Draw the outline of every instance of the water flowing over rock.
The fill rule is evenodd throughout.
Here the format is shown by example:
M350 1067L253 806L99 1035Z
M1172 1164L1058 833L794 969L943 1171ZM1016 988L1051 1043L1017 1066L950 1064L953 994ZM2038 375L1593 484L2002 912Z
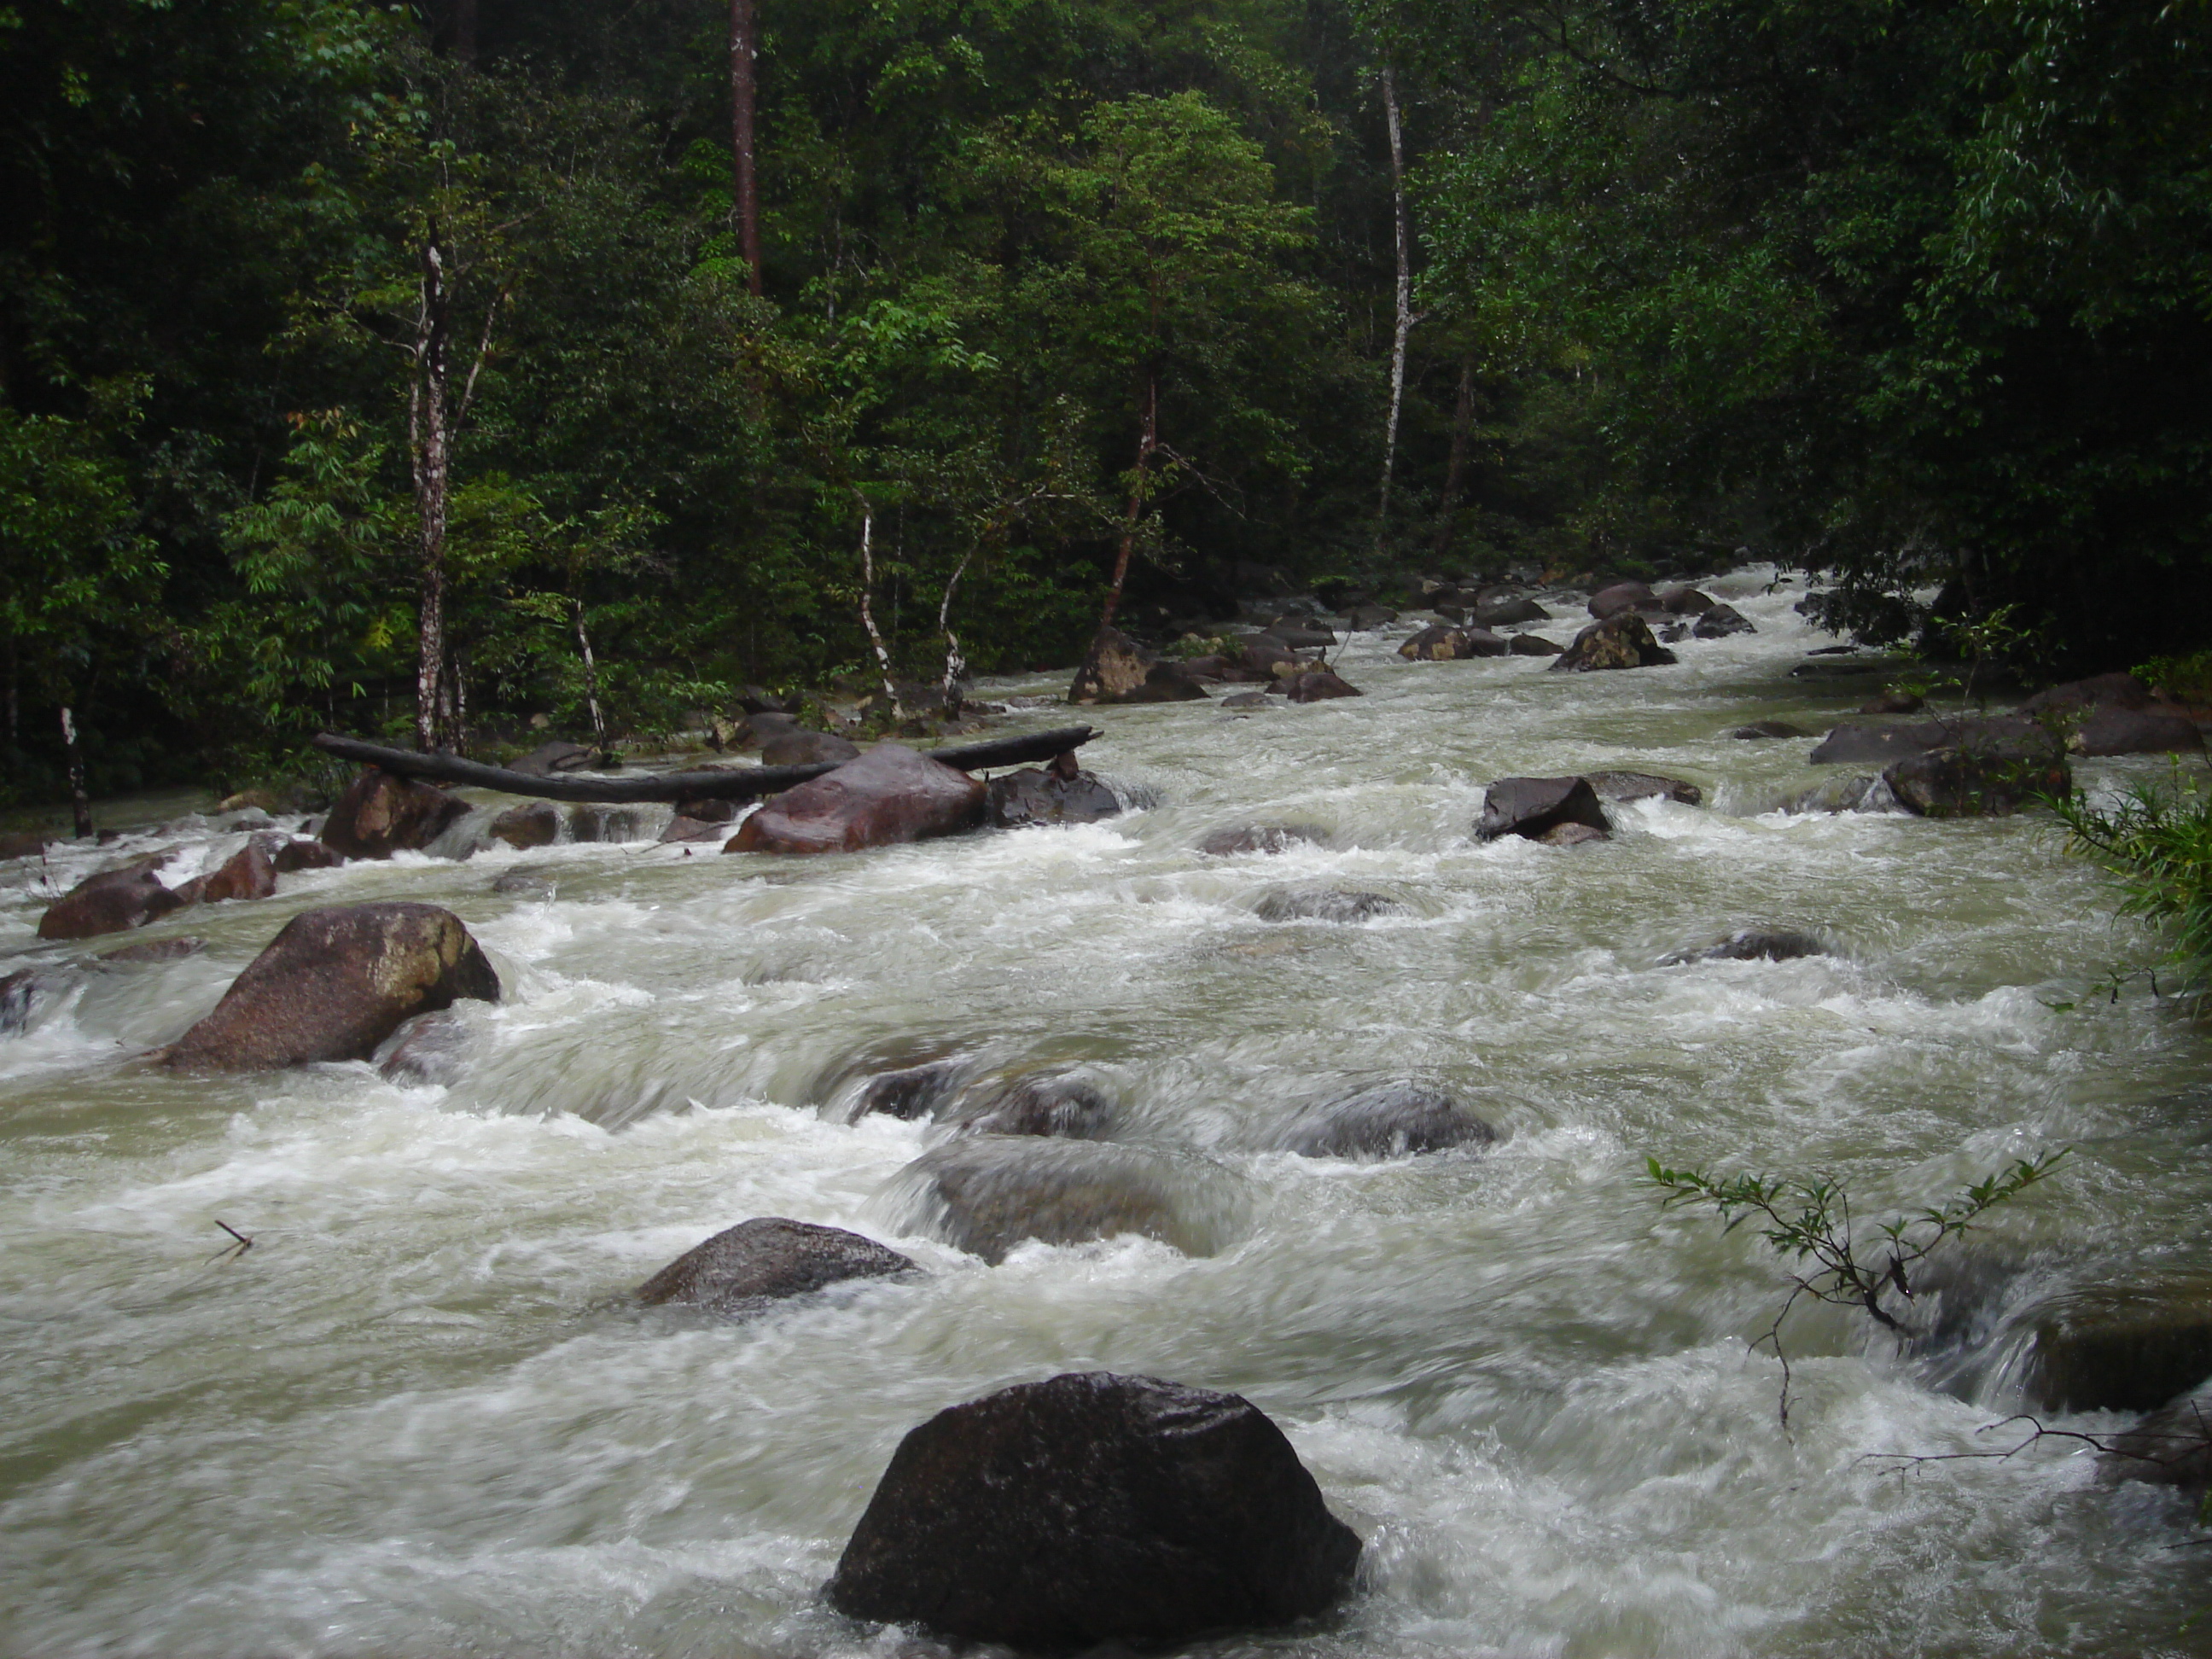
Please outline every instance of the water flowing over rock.
M831 772L772 798L745 820L725 851L810 854L855 850L959 833L980 826L986 811L987 790L982 782L901 745L885 743Z
M2098 1461L2100 1478L2109 1484L2130 1480L2201 1491L2212 1485L2212 1395L2200 1390L2172 1401L2130 1428L2106 1438Z
M1287 1126L1279 1140L1283 1148L1311 1158L1380 1158L1429 1153L1463 1145L1488 1145L1497 1139L1493 1127L1464 1109L1448 1093L1417 1084L1399 1082L1372 1086L1309 1109Z
M517 850L531 850L552 844L559 836L562 823L560 813L550 801L535 801L510 807L495 817L488 829L490 836Z
M1113 792L1090 772L1069 768L1070 775L1042 769L1024 769L992 779L988 787L987 819L994 827L1011 829L1037 825L1090 823L1120 815L1123 808Z
M1510 834L1537 840L1557 826L1571 823L1607 836L1613 828L1589 779L1579 776L1551 778L1504 778L1487 786L1483 809L1474 829L1477 839L1487 842Z
M1796 930L1754 927L1739 930L1708 945L1684 948L1661 957L1662 965L1677 965L1704 961L1739 960L1782 961L1827 954L1826 946L1816 936Z
M1703 803L1703 791L1697 786L1685 781L1663 775L1627 771L1603 771L1583 775L1601 801L1626 804L1645 799L1661 799L1693 807Z
M1333 669L1308 669L1281 682L1284 692L1290 702L1301 704L1341 698L1361 696L1363 692L1342 679Z
M178 1069L210 1071L271 1069L320 1061L367 1059L407 1018L466 999L497 1001L501 989L495 974L464 925L449 911L428 904L392 902L312 909L295 917L234 981L216 1007L167 1051L166 1063Z
M992 1085L970 1091L946 1116L962 1133L1028 1136L1055 1136L1073 1139L1101 1139L1109 1133L1115 1115L1114 1103L1095 1085L1079 1076L1048 1073L1005 1079Z
M854 1121L875 1112L905 1121L933 1115L963 1085L971 1068L964 1059L947 1058L878 1073L869 1078L854 1099L849 1115Z
M467 1024L449 1012L442 1010L413 1017L402 1024L374 1053L370 1059L384 1079L399 1084L450 1086L459 1081L465 1071L474 1037Z
M1384 915L1403 914L1407 907L1387 895L1369 891L1321 887L1279 889L1263 895L1255 906L1255 914L1265 922L1312 921L1336 923L1359 923Z
M1213 1631L1267 1628L1322 1613L1349 1589L1362 1544L1328 1510L1317 1486L1276 1425L1241 1397L1149 1378L1094 1371L1018 1385L940 1413L904 1437L847 1546L826 1593L832 1605L852 1616L1030 1650L1076 1649L1112 1640L1180 1642Z
M1300 844L1325 845L1328 839L1328 832L1318 825L1289 823L1284 824L1236 826L1212 831L1200 842L1198 851L1210 856L1228 856L1250 853L1278 854Z
M2054 1411L2151 1411L2212 1379L2212 1274L2190 1273L2130 1283L2081 1286L2065 1291L2036 1317L2022 1384L2026 1401L2032 1409Z
M724 1230L684 1254L640 1286L636 1297L645 1305L696 1305L728 1316L746 1316L767 1311L782 1301L814 1293L836 1284L856 1279L900 1277L921 1272L909 1258L860 1235L834 1227L778 1218L757 1218Z
M1882 773L1882 781L1902 805L1919 816L1938 818L2009 816L2039 797L2060 797L2072 790L2071 771L2063 756L2052 749L2026 745L2002 745L1987 748L1945 747L1895 763Z
M893 1178L892 1188L909 1220L958 1249L995 1264L1024 1240L1065 1246L1133 1233L1162 1242L1191 1255L1212 1255L1240 1218L1241 1205L1229 1173L1199 1159L1113 1143L1048 1137L981 1135L957 1138L924 1154Z
M1814 734L1795 725L1778 720L1765 720L1731 728L1723 734L1730 738L1742 740L1760 740L1802 738Z
M1711 640L1757 632L1754 624L1733 606L1726 604L1714 604L1700 614L1690 631L1692 637L1702 640Z
M422 850L469 811L466 802L431 785L398 777L375 768L366 769L349 784L330 810L319 839L345 859L386 859L398 851Z
M1672 665L1679 660L1674 653L1658 643L1644 618L1633 611L1624 611L1581 630L1571 645L1550 665L1553 672L1588 672Z
M143 861L124 868L101 872L86 878L47 908L39 923L38 938L52 940L88 938L139 927L184 907L190 901L161 883L149 862Z

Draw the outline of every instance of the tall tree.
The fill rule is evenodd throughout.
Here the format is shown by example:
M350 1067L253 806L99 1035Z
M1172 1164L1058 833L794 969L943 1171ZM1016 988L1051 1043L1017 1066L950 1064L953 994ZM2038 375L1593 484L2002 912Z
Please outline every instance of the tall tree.
M748 289L757 297L763 291L756 131L757 38L757 0L730 0L729 58L732 131L733 206L738 224L740 253L746 264Z

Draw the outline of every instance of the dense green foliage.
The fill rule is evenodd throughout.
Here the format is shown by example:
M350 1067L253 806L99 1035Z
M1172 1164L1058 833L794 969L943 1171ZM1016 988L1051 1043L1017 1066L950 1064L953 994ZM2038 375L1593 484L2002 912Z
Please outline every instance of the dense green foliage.
M1888 639L1923 628L1929 589L1948 617L2010 615L2057 671L2202 647L2212 421L2197 386L2212 331L2212 8L2052 0L1562 0L1538 6L1370 0L757 0L763 268L751 294L732 205L727 5L697 0L441 0L424 12L354 0L54 0L0 6L0 579L7 795L51 799L60 783L58 708L75 700L95 789L264 768L317 723L406 733L433 623L460 726L582 726L584 639L617 728L663 729L752 684L816 684L870 659L859 613L867 526L873 613L901 675L1072 662L1125 556L1130 626L1221 619L1257 565L1382 587L1404 572L1710 568L1741 548L1834 573L1832 621ZM1387 521L1377 523L1397 273L1379 81L1388 67L1404 117L1416 308Z
M2140 916L2168 936L2172 958L2197 991L2212 983L2212 795L2177 765L2172 787L2139 786L2104 806L2079 793L2055 804L2073 851L2092 860L2115 878L2124 895L2121 914Z

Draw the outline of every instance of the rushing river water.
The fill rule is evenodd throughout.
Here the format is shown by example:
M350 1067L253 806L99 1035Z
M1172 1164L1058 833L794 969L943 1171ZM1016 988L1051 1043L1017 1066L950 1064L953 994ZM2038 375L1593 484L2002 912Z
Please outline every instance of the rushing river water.
M2145 952L2045 817L1960 823L1775 810L1814 781L1805 743L1726 739L1751 718L1823 726L1869 689L1798 684L1800 590L1742 572L1711 586L1757 621L1757 635L1682 645L1679 668L1565 676L1531 659L1408 665L1396 629L1352 636L1340 665L1364 697L1235 716L1199 703L1098 711L1086 763L1153 804L1115 821L800 861L629 842L364 865L287 878L276 899L181 913L146 934L204 936L202 955L95 973L0 1045L0 1651L13 1656L878 1656L908 1648L828 1613L816 1595L900 1436L943 1406L1066 1370L1112 1368L1242 1392L1276 1418L1366 1549L1359 1593L1322 1627L1219 1641L1200 1651L1344 1656L1997 1655L2212 1653L2212 1589L2179 1496L2104 1485L2071 1443L1902 1469L1888 1456L2010 1445L2004 1356L1954 1385L1840 1315L1793 1319L1794 1410L1784 1431L1765 1329L1782 1282L1765 1245L1655 1201L1643 1159L1845 1175L1861 1212L1934 1201L2015 1158L2072 1146L2061 1173L1991 1224L1986 1259L2022 1265L2012 1296L2083 1268L2209 1267L2205 1036L2138 981L2112 1001L2084 988ZM1117 1139L1173 1150L1212 1227L1209 1255L1141 1239L1018 1250L991 1267L920 1232L895 1176L942 1131L820 1110L852 1061L928 1048L1079 1067L1118 1103ZM361 1064L228 1079L172 1076L140 1057L202 1015L289 915L312 905L398 897L447 904L475 931L507 987L501 1005L462 1004L473 1056L452 1086L397 1086ZM627 1307L622 1294L710 1232L759 1214L831 1223L883 1238L929 1268L739 1324ZM1261 1150L1298 1108L1363 1082L1442 1084L1498 1127L1495 1147L1367 1164ZM1487 779L1626 767L1693 780L1707 805L1628 806L1613 842L1565 850L1469 836ZM1758 921L1817 930L1832 956L1662 967L1662 955ZM1402 908L1360 924L1261 920L1263 895L1316 884L1386 894ZM239 845L238 830L195 819L61 866L64 883L127 851L179 845L173 880ZM37 861L9 867L0 969L89 953L35 945ZM1327 844L1206 858L1195 843L1224 825L1293 821L1325 827ZM549 867L553 894L493 890L522 863ZM2165 762L2091 763L2093 784L2163 772ZM256 1241L221 1260L219 1217Z

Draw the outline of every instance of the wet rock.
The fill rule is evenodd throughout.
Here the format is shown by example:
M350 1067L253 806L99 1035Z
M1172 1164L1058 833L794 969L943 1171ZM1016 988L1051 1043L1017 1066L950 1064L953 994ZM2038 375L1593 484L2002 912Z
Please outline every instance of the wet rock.
M963 1101L948 1117L963 1133L1093 1139L1103 1138L1110 1129L1115 1115L1114 1103L1084 1078L1062 1073L1035 1073L1000 1081Z
M2105 1482L2135 1481L2201 1490L2212 1486L2212 1397L2199 1390L2170 1401L2131 1428L2106 1438L2098 1462L2098 1474Z
M1674 653L1657 643L1644 617L1632 611L1624 611L1581 630L1571 645L1550 665L1553 672L1587 672L1671 665L1678 660Z
M2205 747L2203 732L2193 720L2179 714L2095 704L2068 738L2068 749L2087 757L2101 757L2146 753L2200 751Z
M1557 848L1567 848L1608 840L1610 835L1579 823L1564 822L1553 825L1534 838L1542 844Z
M762 764L768 766L792 766L842 763L856 758L860 753L859 747L845 738L829 732L793 727L769 732L763 739L760 753Z
M1601 802L1627 803L1647 799L1662 799L1679 804L1693 806L1702 805L1702 791L1694 784L1668 776L1628 771L1605 771L1583 775Z
M1325 650L1337 644L1337 635L1325 628L1313 625L1288 625L1279 620L1268 628L1268 633L1293 650Z
M947 836L975 828L983 821L988 793L982 782L901 745L884 743L857 759L769 799L742 824L725 851L810 854L853 850Z
M2149 708L2152 699L2149 689L2132 673L2113 672L2073 682L2057 684L2027 699L2016 711L2027 715L2048 710L2070 711L2093 708L2106 708L2129 710Z
M1552 619L1552 614L1534 599L1522 594L1500 594L1479 599L1473 611L1474 619L1482 627L1489 629L1545 622Z
M568 740L551 739L512 763L509 769L528 775L541 777L590 769L592 752L583 745Z
M1403 914L1407 907L1387 896L1373 892L1321 887L1279 889L1263 895L1255 906L1255 915L1263 921L1315 921L1335 923L1359 923L1384 915Z
M59 836L46 831L28 831L0 836L0 861L40 856L46 846L60 840Z
M1118 1143L1053 1137L980 1135L955 1138L924 1154L894 1178L894 1188L909 1197L915 1221L951 1245L994 1264L1024 1240L1062 1246L1134 1233L1193 1255L1208 1255L1218 1245L1218 1222L1205 1212L1204 1194L1192 1192L1193 1161Z
M1296 824L1233 826L1212 832L1200 842L1198 851L1206 855L1227 856L1250 853L1279 854L1298 843L1326 844L1328 832L1316 825Z
M1249 638L1241 644L1237 665L1242 672L1254 679L1271 685L1303 672L1311 665L1273 635L1263 634Z
M1924 706L1924 699L1916 693L1893 689L1879 694L1861 706L1857 712L1863 714L1900 715L1919 713Z
M1371 604L1354 605L1346 614L1351 628L1364 631L1372 631L1396 621L1399 614L1389 607Z
M1826 945L1813 934L1789 929L1752 927L1739 930L1711 945L1679 950L1661 957L1662 965L1681 965L1702 961L1740 960L1782 961L1828 954Z
M459 918L440 907L420 903L391 902L312 909L295 916L234 981L216 1007L167 1052L164 1063L181 1069L224 1071L267 1069L320 1061L367 1059L408 1017L447 1006L460 998L497 1001L501 989L495 973Z
M1575 823L1602 835L1610 833L1611 824L1589 779L1578 776L1555 778L1505 778L1487 786L1483 810L1474 829L1478 839L1487 842L1511 834L1536 840L1560 823Z
M1010 829L1027 826L1090 823L1120 815L1123 808L1113 792L1090 772L1075 769L1071 763L1064 773L1060 769L1024 769L993 779L988 787L986 817L992 826Z
M1310 1157L1384 1158L1431 1152L1465 1144L1488 1145L1497 1139L1492 1126L1462 1109L1449 1094L1413 1083L1396 1082L1364 1089L1314 1108L1301 1115L1284 1133L1279 1143L1284 1149Z
M37 935L43 939L70 939L94 937L141 927L182 908L188 901L161 883L148 863L143 862L121 869L100 872L85 879L47 908L40 920Z
M67 964L16 970L0 978L0 1036L16 1036L31 1026L42 1005L52 1003L82 981L81 971Z
M1756 632L1755 625L1732 605L1716 603L1702 613L1690 631L1694 637L1702 640L1711 640Z
M1221 700L1219 706L1225 710L1244 711L1270 707L1267 694L1255 691L1236 694Z
M1701 615L1718 608L1718 602L1694 586L1681 585L1668 589L1656 595L1658 608L1674 615Z
M568 820L571 839L577 843L621 843L641 839L641 814L635 807L587 803L571 806Z
M1199 699L1206 696L1203 687L1178 664L1161 659L1116 629L1101 629L1070 685L1068 702L1079 704L1152 702Z
M539 864L518 866L501 873L490 884L493 893L550 897L555 890L558 872L555 866Z
M1607 586L1593 594L1588 604L1589 614L1601 622L1632 612L1661 609L1657 596L1649 586L1640 581L1625 581Z
M1359 1538L1329 1513L1318 1487L1277 1426L1243 1398L1146 1377L1091 1372L1018 1385L943 1412L907 1434L878 1484L826 1589L830 1603L848 1615L1029 1650L1072 1650L1111 1641L1177 1644L1210 1632L1272 1627L1322 1612L1349 1589L1362 1547Z
M1471 657L1474 653L1467 635L1460 628L1431 626L1421 629L1401 643L1398 653L1409 660L1453 660Z
M401 1084L451 1086L464 1074L473 1039L467 1024L448 1012L441 1011L416 1016L403 1023L374 1053L370 1059L384 1079Z
M1509 654L1525 656L1558 656L1563 654L1566 647L1540 635L1523 634L1512 637L1509 643Z
M1881 779L1902 805L1919 816L1939 818L2009 816L2039 796L2061 796L2071 792L2071 770L2063 755L2050 748L1994 744L1986 748L1947 747L1899 761L1885 769Z
M329 812L319 839L346 859L386 859L398 851L423 849L469 811L465 802L433 786L370 768L363 770L344 790Z
M205 940L189 935L143 942L100 953L96 960L103 963L127 965L165 962L183 959L199 953L205 948Z
M1903 813L1908 810L1899 801L1887 783L1881 776L1861 775L1827 780L1783 800L1777 810L1802 814L1858 811L1871 813Z
M2047 745L2051 739L2029 720L2001 716L1985 720L1963 719L1840 725L1832 729L1808 757L1813 764L1884 764L1949 745L1967 744L1982 747L2039 741Z
M702 824L726 824L733 821L742 810L742 804L732 799L722 797L704 796L691 798L674 803L672 815Z
M970 1068L966 1060L951 1057L880 1073L870 1078L859 1092L848 1118L850 1121L878 1112L905 1121L933 1115L963 1085Z
M759 749L776 737L800 730L798 708L772 708L751 712L734 727L732 742L739 748Z
M1802 738L1815 735L1810 732L1785 721L1768 719L1729 729L1723 735L1730 738L1744 740Z
M2063 1295L2035 1319L2023 1382L2025 1402L2031 1409L2053 1411L2151 1411L2212 1378L2212 1274L2185 1274L2130 1284L2080 1288Z
M515 805L495 816L488 829L492 837L517 850L530 850L552 844L559 838L562 816L551 802L540 800Z
M275 848L271 855L272 868L278 876L311 870L337 867L344 862L343 855L319 840L296 838L287 840Z
M1332 670L1319 667L1301 672L1283 682L1284 693L1291 702L1302 704L1328 700L1363 696L1361 691L1344 680Z
M765 1312L781 1301L811 1294L843 1281L913 1275L921 1271L908 1257L861 1236L837 1228L778 1218L758 1218L724 1230L684 1255L641 1285L635 1295L646 1305L696 1305L726 1316L744 1316Z
M667 844L720 841L729 836L728 822L705 822L682 816L672 817L658 838L659 843Z
M258 838L241 848L201 884L198 897L203 903L264 898L276 891L276 872L269 850Z

